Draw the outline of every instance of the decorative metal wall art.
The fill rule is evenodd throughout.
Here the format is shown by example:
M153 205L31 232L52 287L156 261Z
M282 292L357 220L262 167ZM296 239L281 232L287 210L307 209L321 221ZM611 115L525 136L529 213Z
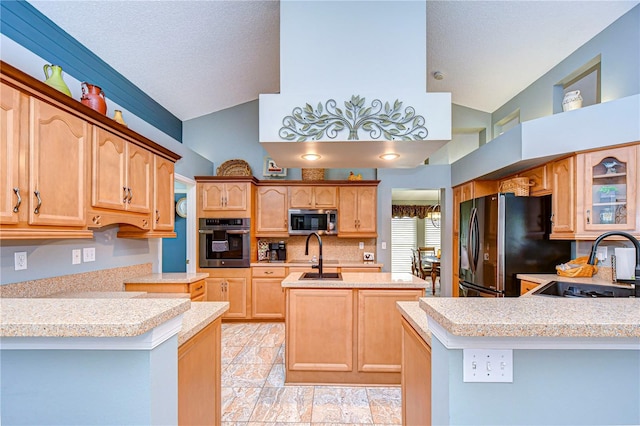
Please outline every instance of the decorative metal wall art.
M423 140L428 136L428 131L425 126L425 117L416 114L413 106L402 107L403 103L396 99L392 104L376 99L371 102L370 106L365 106L365 98L353 95L350 100L344 102L345 109L338 108L335 99L328 99L323 105L320 101L315 109L308 103L304 107L296 107L292 110L292 114L283 118L283 126L279 131L280 137L285 140L295 140L299 142L310 140L319 140L325 136L334 140L343 131L348 132L347 140L358 140L358 130L363 129L372 139L399 140Z

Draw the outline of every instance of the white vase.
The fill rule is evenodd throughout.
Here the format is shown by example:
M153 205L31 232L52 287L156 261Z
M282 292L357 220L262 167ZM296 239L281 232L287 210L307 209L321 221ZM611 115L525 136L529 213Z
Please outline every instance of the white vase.
M568 111L576 109L581 108L583 100L578 89L574 91L570 91L565 94L563 100L562 105L563 111Z

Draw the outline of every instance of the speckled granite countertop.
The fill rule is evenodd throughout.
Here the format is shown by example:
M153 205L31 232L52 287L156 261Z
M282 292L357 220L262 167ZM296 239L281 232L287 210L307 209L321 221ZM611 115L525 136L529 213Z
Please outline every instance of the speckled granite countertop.
M141 335L188 310L191 304L189 300L182 299L102 298L77 299L73 298L50 298L38 299L24 298L20 299L2 299L0 313L0 337L128 337Z
M181 330L178 335L178 345L180 346L204 328L209 324L214 321L229 309L229 302L193 302L190 309L184 313Z
M375 263L352 260L323 260L323 268L348 268L350 267L355 268L383 268L383 263ZM292 259L294 260L283 262L274 262L264 261L251 263L250 266L255 267L260 267L264 266L271 267L309 267L318 262L313 262L301 259Z
M164 284L172 283L181 284L189 284L209 277L209 273L154 273L125 279L123 282L126 284L155 284L153 283Z
M396 288L419 289L424 289L428 286L428 282L408 273L365 272L346 273L342 273L342 280L327 279L319 280L301 280L299 279L303 273L297 272L288 275L282 282L282 287L289 288Z
M411 325L427 344L431 345L431 334L428 327L428 323L426 314L424 310L419 307L419 302L399 302L396 303L398 309L402 315Z
M625 337L640 338L640 299L630 298L598 299L555 298L532 296L517 298L421 298L419 302L421 308L447 331L455 336L510 337Z
M616 286L626 288L632 288L634 287L630 284L618 282L614 283L609 280L605 280L598 276L590 277L583 277L575 278L559 276L555 274L517 274L516 278L544 285L552 281L558 281L576 283L607 285ZM521 296L530 297L533 292L537 290L540 286L538 286Z

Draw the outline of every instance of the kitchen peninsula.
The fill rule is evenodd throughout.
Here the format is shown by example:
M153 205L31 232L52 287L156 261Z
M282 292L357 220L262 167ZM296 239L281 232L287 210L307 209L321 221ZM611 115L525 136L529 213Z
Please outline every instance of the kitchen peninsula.
M299 383L368 384L400 384L401 358L401 342L400 315L396 308L396 301L416 301L425 294L428 282L409 274L401 274L366 272L344 272L339 279L303 279L303 273L297 272L288 275L281 283L286 292L285 349L285 382L290 384Z
M398 306L404 317L418 333L430 349L430 365L423 366L431 371L431 424L463 425L572 424L640 424L640 300L633 298L603 299L554 298L532 295L518 298L421 298L418 305L426 312L428 329L424 330L419 321L410 318L413 314L402 303ZM469 349L504 349L512 354L513 379L506 382L465 382L464 365L474 366ZM485 362L477 361L476 368L485 371ZM415 394L406 398L416 406Z
M205 302L191 303L188 298L147 297L139 292L95 292L76 294L72 292L38 298L1 298L0 329L2 392L2 421L8 424L169 424L214 424L220 417L220 317L228 308L227 302ZM210 359L210 363L201 364L201 359Z

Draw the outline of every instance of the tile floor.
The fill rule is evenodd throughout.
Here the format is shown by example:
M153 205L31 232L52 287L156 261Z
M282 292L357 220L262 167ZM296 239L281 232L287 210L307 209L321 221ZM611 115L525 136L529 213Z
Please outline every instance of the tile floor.
M223 323L222 328L222 425L292 425L401 425L401 387L296 386L284 384L284 323Z

